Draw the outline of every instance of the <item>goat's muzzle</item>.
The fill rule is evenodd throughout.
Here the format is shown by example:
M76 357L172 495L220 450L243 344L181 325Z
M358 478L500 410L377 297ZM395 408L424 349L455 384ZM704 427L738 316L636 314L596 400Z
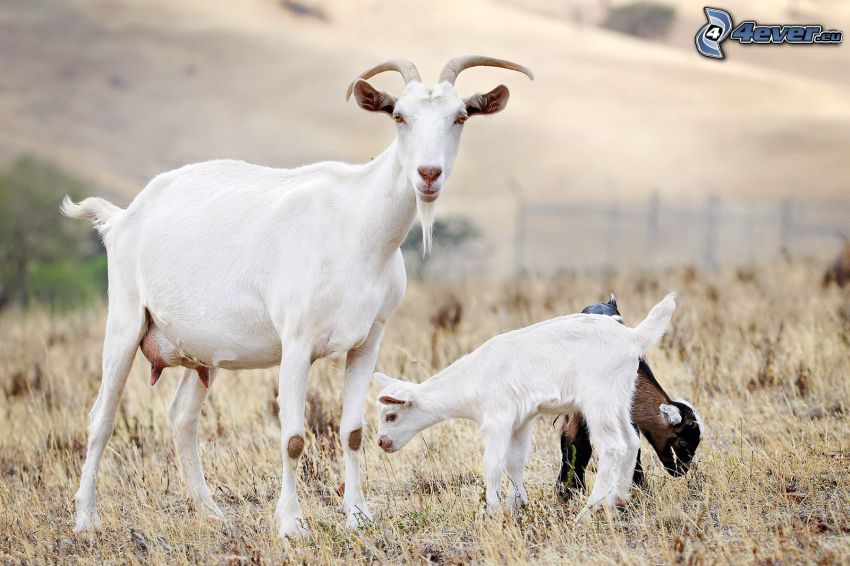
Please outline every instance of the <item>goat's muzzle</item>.
M442 173L442 168L438 166L420 166L417 170L420 176L425 183L427 187L430 187L439 177Z
M662 460L665 469L670 476L675 477L683 477L689 470L690 464L676 458L669 459Z
M378 445L384 452L389 453L393 452L393 442L384 436L381 436L378 441Z
M421 189L417 188L417 191L421 200L424 202L429 203L435 201L439 196L440 192L439 188L435 190L428 188Z
M424 202L433 202L439 195L442 183L437 183L443 172L442 167L436 166L421 166L417 168L420 179L416 184L416 188L421 198Z
M665 468L669 475L673 477L681 477L685 475L688 471L690 467L683 465L679 466Z

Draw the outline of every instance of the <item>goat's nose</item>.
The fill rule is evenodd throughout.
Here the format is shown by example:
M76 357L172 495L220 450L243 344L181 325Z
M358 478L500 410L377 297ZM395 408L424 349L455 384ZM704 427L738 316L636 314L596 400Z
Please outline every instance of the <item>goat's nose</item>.
M417 168L420 175L427 185L431 185L442 173L442 168L437 166L421 166Z
M378 443L379 447L384 450L388 450L390 449L392 445L392 441L383 436L379 438Z

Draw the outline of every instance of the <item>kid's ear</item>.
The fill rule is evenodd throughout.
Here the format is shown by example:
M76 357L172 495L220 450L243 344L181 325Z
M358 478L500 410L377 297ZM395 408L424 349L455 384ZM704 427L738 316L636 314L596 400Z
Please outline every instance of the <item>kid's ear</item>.
M390 396L385 395L379 398L379 402L386 405L401 405L409 407L411 404L411 400L403 400Z
M397 380L383 373L379 372L375 372L374 377L383 388Z
M682 422L682 417L679 408L674 405L666 404L661 404L659 407L661 413L663 417L670 425L675 426Z
M383 395L379 398L379 402L386 405L390 405L394 404L406 406L411 406L411 399L408 397L409 393L402 393L406 398L399 398L392 395ZM401 381L380 372L375 372L374 377L383 388L399 382ZM394 395L403 395L398 393L397 393Z

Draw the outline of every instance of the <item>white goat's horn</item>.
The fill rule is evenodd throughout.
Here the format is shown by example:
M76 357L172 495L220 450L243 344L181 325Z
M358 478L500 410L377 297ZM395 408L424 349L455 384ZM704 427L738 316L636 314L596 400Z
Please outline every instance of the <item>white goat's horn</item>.
M459 73L468 68L479 66L486 66L504 68L520 72L526 75L532 80L534 79L532 71L524 66L507 61L484 56L469 55L452 58L448 61L443 68L438 82L447 81L453 85Z
M348 101L353 91L353 87L357 80L364 79L364 80L382 72L389 71L396 71L401 74L406 84L414 80L421 82L421 77L415 65L410 61L406 59L392 59L375 66L360 74L348 87L346 94L346 101Z

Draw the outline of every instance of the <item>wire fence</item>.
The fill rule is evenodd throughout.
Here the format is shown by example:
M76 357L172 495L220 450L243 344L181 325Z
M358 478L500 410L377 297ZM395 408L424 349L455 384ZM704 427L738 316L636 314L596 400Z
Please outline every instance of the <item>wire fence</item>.
M850 200L829 202L792 199L770 202L723 201L714 195L699 203L663 202L658 194L652 194L644 203L572 204L522 201L517 205L513 271L517 274L553 274L581 270L692 264L712 270L720 266L749 264L772 260L781 254L798 255L822 255L835 253L841 236L850 236Z

